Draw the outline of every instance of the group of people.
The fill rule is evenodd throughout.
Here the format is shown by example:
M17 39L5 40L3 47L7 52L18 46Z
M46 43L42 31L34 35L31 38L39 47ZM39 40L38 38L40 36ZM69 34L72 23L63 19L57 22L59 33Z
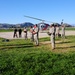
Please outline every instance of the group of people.
M60 27L57 25L55 25L55 33L56 37L62 37L64 40L65 36L65 26L63 25ZM60 29L61 27L61 35L60 33Z
M31 26L30 29L30 37L31 41L35 41L36 46L40 45L39 44L38 34L39 30L39 29L37 25L38 24L34 25L34 27ZM28 32L27 34L28 31L26 27L25 26L23 30L20 28L17 29L17 28L14 29L14 33L13 38L16 38L14 37L19 38L17 37L21 38L22 36L22 30L24 33L24 38L27 39L28 39L27 35L28 37ZM17 32L18 32L18 33L17 34Z
M63 25L61 25L61 35L60 32L60 27L57 25L51 24L49 29L50 37L52 48L53 49L55 49L55 37L61 37L64 41L65 37L65 26Z
M23 30L20 28L16 28L15 26L14 31L13 38L17 37L15 38L21 38L22 36L22 30L24 33L24 38L27 39L27 28L25 26Z
M15 26L14 31L14 33L13 38L17 37L18 39L18 35L19 34L19 38L23 37L22 36L22 29L21 28L17 29ZM18 33L17 35L17 31Z
M60 25L62 26L62 31L60 35L60 30L60 29L58 25L51 24L49 28L50 38L52 49L55 49L55 37L58 37L61 36L64 40L65 36L65 29L64 25ZM31 26L30 29L30 39L31 41L35 41L36 46L40 45L39 44L39 29L37 25L37 24L33 26L35 27ZM22 29L20 28L17 30L17 28L14 29L14 33L13 37L17 37L18 39L17 31L19 32L19 37L22 37ZM24 34L24 38L27 39L27 28L25 26L23 30Z

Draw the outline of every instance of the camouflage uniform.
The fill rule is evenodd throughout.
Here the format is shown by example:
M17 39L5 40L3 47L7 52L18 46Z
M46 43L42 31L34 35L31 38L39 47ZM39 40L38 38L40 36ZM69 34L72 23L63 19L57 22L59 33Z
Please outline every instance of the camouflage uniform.
M27 39L27 30L25 26L24 31L24 38Z
M30 40L33 41L34 41L34 37L33 32L34 30L32 26L31 25L30 32Z
M65 26L62 25L62 30L61 35L62 39L65 39Z
M51 36L50 37L52 48L53 49L55 49L55 28L53 23L50 27L50 32Z
M56 37L59 37L59 26L56 26L56 32L55 33Z
M38 36L39 28L38 29L37 24L35 28L34 29L34 33L33 31L34 36L34 40L36 45L39 45L39 40Z

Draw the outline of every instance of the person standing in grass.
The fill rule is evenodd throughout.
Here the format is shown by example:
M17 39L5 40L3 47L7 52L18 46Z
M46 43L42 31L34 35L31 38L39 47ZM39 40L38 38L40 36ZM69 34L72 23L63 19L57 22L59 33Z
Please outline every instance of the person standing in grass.
M14 33L13 38L17 37L18 39L17 32L17 28L15 26L14 31Z
M33 32L34 31L32 25L30 28L30 40L33 41L34 41L34 37Z
M61 35L63 42L65 38L65 25L63 24L63 20L62 18L61 27Z
M23 37L22 36L22 29L20 27L18 30L19 34L19 38Z
M38 32L39 34L39 29L37 25L37 23L34 27L34 31L32 32L34 36L34 40L37 47L39 44L39 37Z
M65 38L65 26L63 24L61 30L62 31L61 34L62 39L64 40Z
M60 29L58 25L56 25L56 30L55 35L58 39L59 35L59 31Z
M54 24L51 24L49 32L51 34L50 37L52 49L55 49L55 28Z
M24 27L24 38L27 39L27 29L28 28Z

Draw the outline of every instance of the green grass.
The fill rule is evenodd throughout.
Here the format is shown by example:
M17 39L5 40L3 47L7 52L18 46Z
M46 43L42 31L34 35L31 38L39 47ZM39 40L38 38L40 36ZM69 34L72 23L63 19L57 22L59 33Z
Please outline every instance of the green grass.
M0 32L12 32L14 30L12 29L0 29Z
M65 30L71 30L75 31L75 27L65 27Z
M53 52L53 50L51 50L51 45L50 43L44 44L46 43L41 44L41 42L45 42L50 40L49 39L48 37L46 38L42 38L38 41L40 41L40 45L36 47L33 42L32 42L29 40L19 39L13 40L9 40L9 42L2 42L2 40L4 39L0 38L0 75L75 75L75 36L67 36L65 40L64 39L64 43L61 39L62 38L56 38L56 41L61 41L57 43L56 44L56 48Z

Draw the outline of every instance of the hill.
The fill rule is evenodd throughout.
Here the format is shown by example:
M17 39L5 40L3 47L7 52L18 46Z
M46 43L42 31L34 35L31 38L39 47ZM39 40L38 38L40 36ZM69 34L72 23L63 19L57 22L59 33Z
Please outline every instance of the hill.
M10 24L4 23L0 23L0 28L8 28L19 27L23 27L21 28L26 27L32 26L35 25L29 22L24 22L26 23L16 24Z

